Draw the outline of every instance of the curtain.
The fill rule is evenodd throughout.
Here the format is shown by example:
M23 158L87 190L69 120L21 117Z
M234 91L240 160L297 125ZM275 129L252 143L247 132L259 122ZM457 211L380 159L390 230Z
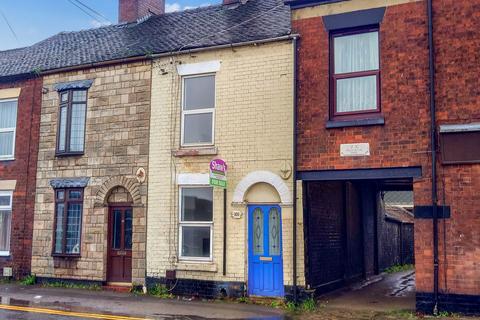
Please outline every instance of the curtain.
M0 101L0 129L16 128L17 112L17 101L12 101L4 102Z
M336 99L336 106L337 112L349 112L354 111L375 110L377 107L377 75L369 76L337 80Z
M11 215L11 211L9 210L3 210L5 211L0 211L0 251L9 251L10 247L10 235Z
M376 70L379 68L378 33L378 32L371 32L367 33L357 34L338 37L334 38L335 74Z
M341 74L377 70L379 70L378 32L364 33L338 37L334 38L334 43L335 75ZM369 76L362 76L343 79L337 79L336 86L336 108L337 112L346 112L372 110L377 109L377 78L374 74Z
M8 156L12 155L13 151L13 147L15 136L15 132L17 117L17 101L12 101L4 102L0 101L0 156Z

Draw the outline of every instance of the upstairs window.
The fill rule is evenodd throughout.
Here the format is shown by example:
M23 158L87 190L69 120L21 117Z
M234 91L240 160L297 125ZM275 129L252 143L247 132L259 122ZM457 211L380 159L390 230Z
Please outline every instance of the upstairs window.
M332 55L333 65L330 67L332 72L331 77L333 92L331 113L333 117L332 118L344 116L378 112L380 111L380 79L379 56L379 36L378 29L374 28L347 32L336 33L332 33L331 40Z
M13 191L0 191L0 256L9 256L10 244L11 225L12 209L12 205Z
M57 155L75 155L84 153L85 127L86 118L87 92L86 90L70 90L60 92L60 103L57 138Z
M83 213L83 189L79 188L69 188L65 189L55 189L55 224L53 254L61 256L80 256L80 246L82 217Z
M14 158L17 116L17 99L0 100L0 160L10 160Z
M215 100L215 75L203 75L201 76L183 77L183 84L182 113L182 146L191 146L214 145L214 122Z

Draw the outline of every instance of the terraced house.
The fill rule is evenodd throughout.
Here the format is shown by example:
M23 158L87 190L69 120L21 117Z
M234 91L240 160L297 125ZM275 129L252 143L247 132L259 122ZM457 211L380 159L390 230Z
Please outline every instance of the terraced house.
M284 296L292 285L302 281L302 258L293 266L294 230L293 135L294 55L288 7L278 0L227 1L218 5L165 15L163 1L119 1L119 24L77 32L61 33L15 53L22 62L18 67L22 73L40 75L43 84L36 87L37 103L41 102L40 136L38 149L31 271L41 281L80 281L117 286L144 285L146 278L150 284L161 282L174 287L176 293L215 296L221 294L240 295L248 288L250 295ZM228 167L228 187L225 191L209 186L208 171L211 160L222 158ZM298 232L298 245L301 253L302 233ZM6 59L4 65L13 65L12 59Z
M298 58L298 178L303 183L305 211L305 261L306 285L320 293L382 272L387 266L388 254L414 246L417 309L425 312L442 311L479 312L480 278L479 198L476 192L480 186L479 92L475 75L479 72L478 55L479 40L478 21L479 3L474 1L397 0L367 1L291 0L293 30L300 35ZM385 208L392 192L407 195L406 207L411 207L414 214L414 240L392 247L386 240L401 237L400 229L388 226ZM382 237L386 229L390 236Z
M209 297L250 295L276 297L290 296L293 284L302 285L303 258L294 259L294 228L302 223L302 216L295 220L294 209L293 149L294 101L294 35L290 34L290 14L287 6L276 0L256 1L224 1L223 5L209 7L171 15L179 23L186 23L199 37L180 38L177 47L181 49L173 54L154 56L152 71L152 98L150 138L147 244L147 282L164 284L175 293ZM210 182L210 171L216 171L218 166L227 172L227 185L220 189ZM297 237L299 257L302 257L302 227Z
M22 49L0 52L0 211L0 272L5 276L19 278L30 274L34 200L38 146L42 79L17 65L10 62L22 58Z

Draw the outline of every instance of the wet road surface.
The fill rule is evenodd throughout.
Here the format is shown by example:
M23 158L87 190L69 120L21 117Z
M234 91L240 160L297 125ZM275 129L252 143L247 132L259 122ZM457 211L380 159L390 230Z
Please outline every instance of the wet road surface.
M91 313L68 311L52 309L18 306L0 305L0 319L31 320L71 320L75 319L80 320L94 319L109 320L149 320L147 319L156 320L207 320L203 318L192 316L175 316L155 315L147 317L135 317L119 315L95 313ZM283 320L283 317L252 317L247 319L238 319L241 320ZM219 319L208 319L211 320L221 320Z
M0 319L6 319L7 315L11 318L12 311L20 310L6 310L1 308L2 305L51 309L69 312L115 315L130 315L139 319L182 320L202 320L209 319L252 320L261 319L276 320L285 319L283 311L262 306L216 301L204 301L192 299L177 298L173 299L161 299L149 296L103 291L94 291L78 289L50 288L39 285L33 286L23 286L13 283L0 285ZM13 313L20 319L65 319L70 319L75 319L68 314L51 315L47 314L38 314L33 317L29 314L20 317L19 313ZM130 318L115 318L83 317L88 319L99 319L130 320Z
M177 315L173 316L167 315L152 315L147 317L143 317L109 314L62 310L58 309L52 309L41 307L27 306L5 305L0 304L0 319L37 320L69 320L76 319L83 320L90 319L113 320L207 320L207 319L195 316L185 316ZM283 320L286 318L282 316L266 317L260 316L258 317L251 317L237 320ZM222 320L220 319L208 319L209 320Z

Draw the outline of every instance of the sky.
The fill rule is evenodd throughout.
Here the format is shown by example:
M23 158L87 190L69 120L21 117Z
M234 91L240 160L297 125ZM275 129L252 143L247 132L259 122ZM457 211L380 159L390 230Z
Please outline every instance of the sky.
M4 50L27 46L35 43L62 31L72 31L92 28L111 23L116 23L118 19L118 0L4 0L0 0L0 50ZM218 3L222 0L166 0L166 12L176 11ZM93 17L88 15L72 3L75 3L81 7L78 1L83 3L96 11L104 17L98 16L92 13Z

